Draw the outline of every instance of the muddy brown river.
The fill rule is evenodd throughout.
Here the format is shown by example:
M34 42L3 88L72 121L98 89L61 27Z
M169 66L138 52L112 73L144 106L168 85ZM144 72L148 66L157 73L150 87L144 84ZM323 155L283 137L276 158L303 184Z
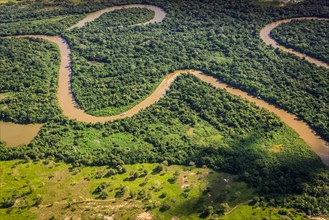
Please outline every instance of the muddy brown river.
M132 5L115 6L107 8L91 13L88 15L83 19L76 24L69 28L68 30L75 28L80 28L84 26L89 22L91 22L98 18L103 14L109 12L111 12L117 10L131 8L143 8L151 10L155 12L155 15L153 19L144 23L138 24L134 24L137 25L155 23L162 22L166 16L166 15L165 11L160 8L156 6L151 5L135 4L130 4Z
M59 87L57 92L57 96L59 104L62 109L64 115L71 119L89 123L104 122L130 117L136 114L141 110L150 106L156 102L165 95L170 86L180 74L189 73L203 81L208 83L217 88L224 89L231 94L240 96L254 103L258 106L276 114L285 123L297 132L300 136L320 157L325 164L329 167L329 148L324 140L315 135L315 132L304 122L295 120L296 116L274 106L262 100L255 98L240 90L232 88L228 88L226 84L219 82L217 78L204 74L200 71L196 70L177 70L165 76L163 80L152 94L144 100L127 111L121 114L104 117L98 117L90 115L80 109L73 96L71 90L70 48L64 39L57 36L35 35L27 35L15 37L30 37L39 38L53 42L59 47L61 59L59 78ZM132 8L136 7L149 9L155 11L155 18L143 24L159 22L163 21L166 15L162 9L155 6L143 5L127 5L125 6L117 6L104 9L90 14L85 18L69 29L83 27L86 23L91 22L103 14L107 12L125 8ZM328 68L328 65L313 58L306 58L308 56L278 45L269 35L272 29L283 23L288 22L295 19L288 19L272 23L263 28L260 35L264 42L274 47L278 47L281 49L294 54L300 57L304 57L310 62ZM2 135L1 140L7 140L7 145L11 139L14 140L14 136L10 137L10 132L6 132L8 136ZM318 19L316 18L297 18L300 19ZM26 135L21 133L22 136Z
M286 52L294 54L299 57L304 58L309 62L318 65L316 66L321 66L327 68L329 68L328 64L324 62L314 58L307 55L281 45L272 38L270 36L271 31L278 26L284 23L287 23L294 20L322 20L329 21L329 18L306 17L305 17L300 17L302 18L294 18L277 21L269 24L264 27L260 32L260 36L263 41L268 45L270 45L275 48L278 48Z
M0 140L5 142L7 146L11 147L15 147L19 145L26 144L30 143L30 142L37 134L39 130L42 126L42 124L35 124L23 125L7 122L0 121Z

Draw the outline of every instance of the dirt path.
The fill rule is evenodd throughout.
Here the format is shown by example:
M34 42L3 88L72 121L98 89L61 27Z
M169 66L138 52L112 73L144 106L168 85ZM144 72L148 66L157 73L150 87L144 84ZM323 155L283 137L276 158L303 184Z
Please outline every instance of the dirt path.
M302 18L294 18L277 21L269 24L264 27L260 32L260 36L263 41L268 45L270 45L275 48L278 48L286 52L294 54L299 57L304 58L309 62L312 63L316 64L317 66L321 66L327 68L329 68L328 64L322 61L316 59L307 55L281 45L272 38L270 36L271 31L278 26L284 23L287 23L294 20L322 20L329 21L329 18L306 17L300 17Z
M72 94L70 80L71 82L70 52L71 53L69 46L63 38L56 36L34 35L18 36L19 37L31 37L40 38L51 41L57 45L60 50L61 60L59 76L59 88L57 94L59 104L63 111L63 114L69 118L89 123L94 123L98 122L102 123L133 116L143 109L148 107L157 102L160 98L164 96L171 85L179 75L186 73L190 73L201 80L208 83L217 88L224 89L231 94L240 96L254 103L258 106L276 114L284 122L296 131L300 136L320 157L325 164L329 167L329 147L326 146L327 143L323 140L316 136L314 131L310 129L308 125L304 122L295 120L296 116L274 106L262 100L255 98L240 90L232 88L228 88L226 84L218 82L217 78L204 74L200 71L196 70L178 70L166 75L161 83L151 95L141 102L122 114L104 117L98 117L87 114L78 106ZM141 5L129 5L125 6L121 6L108 8L92 13L84 19L79 22L70 28L81 27L97 18L106 12L116 10L123 8L131 8L138 7L147 8L155 12L155 18L145 23L160 22L165 18L166 14L163 10L155 6ZM268 36L271 30L281 24L296 19L288 19L272 23L263 28L260 34L263 40L274 47L278 47L275 41ZM328 68L328 65L322 65L323 62L311 58L307 58L308 61ZM304 57L305 55L292 51L298 56ZM280 47L280 48L291 53L290 49ZM315 18L297 18L300 19L317 19Z

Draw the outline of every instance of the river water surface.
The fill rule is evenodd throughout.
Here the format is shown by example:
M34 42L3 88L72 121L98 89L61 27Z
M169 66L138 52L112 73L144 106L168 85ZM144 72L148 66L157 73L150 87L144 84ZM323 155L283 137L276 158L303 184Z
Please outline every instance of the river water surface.
M42 124L34 124L22 125L9 122L6 122L0 121L0 140L5 142L7 146L11 147L15 147L22 144L28 144L37 134L39 130L42 126Z
M117 10L131 8L143 8L151 10L155 12L155 14L154 18L144 23L139 24L135 24L135 25L139 25L144 24L142 25L153 23L158 23L163 21L166 16L166 12L162 9L156 6L151 5L135 4L130 4L132 5L115 6L107 8L91 13L81 20L76 24L69 28L68 30L75 28L80 28L84 26L89 22L91 22L98 18L103 14L109 12L111 12Z

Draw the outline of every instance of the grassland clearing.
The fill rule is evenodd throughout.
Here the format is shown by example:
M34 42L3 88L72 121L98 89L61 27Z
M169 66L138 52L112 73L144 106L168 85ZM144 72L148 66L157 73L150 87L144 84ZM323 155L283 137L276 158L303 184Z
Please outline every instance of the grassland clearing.
M306 217L291 210L267 207L263 207L259 204L252 206L248 204L255 195L254 190L250 188L243 182L239 182L236 176L225 173L215 172L207 168L201 168L178 166L169 166L165 163L161 164L147 164L125 165L122 172L106 167L73 167L67 164L46 160L37 162L16 160L0 162L0 183L1 189L0 202L1 206L0 211L3 220L8 219L60 219L64 218L99 219L196 219L204 218L208 219L220 217L220 219L281 219L287 216L298 220ZM228 204L223 217L215 212L207 216L202 216L205 211L211 207L215 209L220 204Z
M48 219L52 217L58 218L64 216L70 218L94 218L99 217L105 219L115 218L124 219L132 218L143 219L169 219L176 216L181 219L198 219L204 206L217 205L219 199L225 201L233 207L242 202L246 202L254 195L253 190L249 188L243 183L238 181L235 176L224 173L218 173L206 168L201 168L177 166L168 166L161 164L147 164L125 165L126 172L119 174L110 173L115 170L105 167L82 167L74 168L67 164L50 161L26 162L17 160L0 162L0 183L2 191L0 196L1 206L0 213L3 219ZM165 204L169 206L169 210L160 209Z

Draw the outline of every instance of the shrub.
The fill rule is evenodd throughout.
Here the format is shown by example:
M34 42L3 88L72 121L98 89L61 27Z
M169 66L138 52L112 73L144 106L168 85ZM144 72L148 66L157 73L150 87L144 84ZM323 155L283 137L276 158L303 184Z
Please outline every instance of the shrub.
M159 173L164 170L164 166L161 164L157 165L152 171L153 176L154 175Z
M171 207L167 204L162 204L160 208L159 209L160 212L164 212L170 209Z

